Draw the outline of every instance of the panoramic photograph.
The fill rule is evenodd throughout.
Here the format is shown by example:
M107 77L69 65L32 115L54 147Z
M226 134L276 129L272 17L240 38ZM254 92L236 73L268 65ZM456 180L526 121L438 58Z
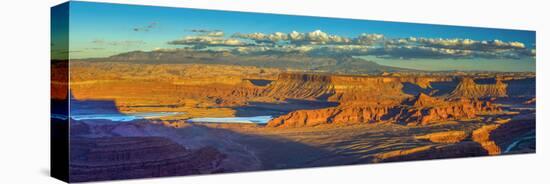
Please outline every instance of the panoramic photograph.
M302 168L518 154L536 153L536 31L316 17L147 6L82 2L74 1L64 5L65 9L52 9L51 70L51 114L52 140L64 141L68 146L68 181L77 182Z

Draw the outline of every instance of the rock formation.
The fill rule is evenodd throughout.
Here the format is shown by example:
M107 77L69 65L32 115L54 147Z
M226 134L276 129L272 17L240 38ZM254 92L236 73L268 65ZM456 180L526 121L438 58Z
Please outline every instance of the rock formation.
M264 94L266 96L285 98L312 99L316 99L325 97L330 96L334 93L334 87L331 81L331 76L327 75L298 74L287 73L279 74L277 79L265 89Z
M490 155L497 155L501 153L501 149L494 141L490 139L490 135L493 130L497 129L500 125L501 124L493 124L491 125L486 125L476 130L472 133L472 139L476 142L480 144L488 153Z
M458 98L462 97L471 98L494 97L507 97L507 86L500 78L496 78L496 84L477 84L473 79L468 77L463 77L460 82L456 88L452 93L451 91L450 97Z
M206 147L198 150L189 150L165 138L155 137L116 137L94 138L76 138L71 138L70 179L71 182L93 181L103 180L124 179L152 177L171 176L197 174L221 172L218 167L225 156L213 148Z
M362 101L369 101L377 103L380 101L395 100L399 101L410 96L403 92L403 83L410 83L416 85L420 88L425 89L431 88L430 82L450 81L451 77L429 76L359 76L335 75L308 73L281 73L265 90L264 95L273 97L325 100L343 103Z
M475 118L478 114L499 112L502 110L487 101L470 100L465 98L446 100L429 96L424 94L421 94L413 98L407 100L403 103L399 104L380 105L364 104L345 104L335 107L312 110L299 110L276 118L270 121L267 126L272 127L300 127L315 126L323 124L346 124L371 123L385 121L412 125L423 124L423 125L438 121L468 119Z
M536 104L536 98L532 98L528 100L524 102L522 103L528 105Z
M344 107L339 107L310 110L302 110L294 111L288 114L276 118L270 121L267 125L269 127L309 127L324 124L346 124L365 123L381 121L385 119L384 115L388 114L390 107L374 106L362 107L346 106Z
M456 143L460 142L465 139L469 136L465 131L448 131L444 132L438 132L419 136L415 136L415 139L424 140L428 140L432 142L439 143Z
M500 112L502 110L488 101L481 101L473 99L462 98L458 99L450 99L446 100L438 99L421 94L414 101L414 105L407 111L409 116L405 116L405 118L400 118L405 122L421 124L426 124L437 121L469 119L474 118L479 114Z
M373 162L394 162L416 160L438 159L449 158L466 157L479 156L483 156L487 155L487 151L482 148L479 144L469 141L454 144L438 146L426 146L404 150L397 150L393 152L389 153L383 153L376 156Z

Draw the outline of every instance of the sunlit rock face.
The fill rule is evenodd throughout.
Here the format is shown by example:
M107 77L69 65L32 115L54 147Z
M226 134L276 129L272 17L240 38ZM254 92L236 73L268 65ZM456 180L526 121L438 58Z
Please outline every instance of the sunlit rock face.
M411 125L422 124L427 124L439 121L467 119L475 118L477 115L485 113L496 113L501 111L501 109L491 104L491 102L466 99L446 100L430 97L424 94L421 94L407 102L399 105L373 105L355 104L317 110L310 110L296 111L286 115L276 118L269 122L268 126L273 127L293 127L314 126L322 124L350 124L365 123L388 122L403 123Z
M501 79L497 78L495 84L479 84L475 83L473 79L465 77L461 81L458 85L456 89L449 95L452 97L466 97L470 98L493 97L507 97L507 89L508 85L504 83Z

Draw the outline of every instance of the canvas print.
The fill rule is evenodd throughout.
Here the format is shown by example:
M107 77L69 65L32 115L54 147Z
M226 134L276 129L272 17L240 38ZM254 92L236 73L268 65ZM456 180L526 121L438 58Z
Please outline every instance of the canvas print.
M75 182L222 173L361 164L528 153L536 153L536 141L536 40L535 31L314 17L179 8L70 1L52 8L52 41L51 45L52 87L52 175L66 181Z

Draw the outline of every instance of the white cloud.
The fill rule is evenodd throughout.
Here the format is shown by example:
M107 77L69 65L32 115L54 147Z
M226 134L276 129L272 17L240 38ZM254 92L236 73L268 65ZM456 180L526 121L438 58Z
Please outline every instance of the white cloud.
M371 45L375 43L384 39L384 35L380 34L372 34L363 33L359 36L354 40L358 43L356 44Z
M497 39L495 40L481 40L481 41L469 39L453 39L431 38L416 38L412 39L410 37L408 41L414 42L428 46L434 47L447 48L459 49L480 50L487 50L510 49L525 49L524 43L518 42L505 42Z
M247 45L246 43L242 41L237 39L229 38L228 39L220 37L198 36L188 36L181 39L168 42L168 44L177 45L189 45L210 46L242 46Z
M237 33L231 36L235 38L248 39L255 41L257 43L276 43L282 41L290 42L292 44L300 45L313 44L317 45L326 44L338 44L351 43L351 40L348 38L336 35L330 35L320 30L315 30L315 31L304 33L293 31L287 34L288 33L277 32L269 34L259 33L255 33L245 34Z
M205 34L206 36L215 37L222 37L224 36L224 32L222 31L212 31L214 32L209 32Z
M223 31L217 30L213 31L209 30L193 30L192 32L201 33L197 36L189 36L182 39L169 42L169 44L180 45L190 45L197 49L202 48L221 46L230 46L234 48L225 48L243 54L270 54L294 52L316 55L336 55L341 56L372 55L381 57L410 58L471 58L475 57L490 58L510 58L535 57L536 52L535 49L526 48L525 44L517 41L509 42L498 40L477 40L465 38L446 39L442 38L427 38L419 37L397 38L388 38L381 34L375 34L363 33L355 37L350 38L343 36L330 34L320 30L316 30L309 32L300 32L294 31L287 33L280 32L268 33L255 32L246 34L236 33L229 38L224 37Z

